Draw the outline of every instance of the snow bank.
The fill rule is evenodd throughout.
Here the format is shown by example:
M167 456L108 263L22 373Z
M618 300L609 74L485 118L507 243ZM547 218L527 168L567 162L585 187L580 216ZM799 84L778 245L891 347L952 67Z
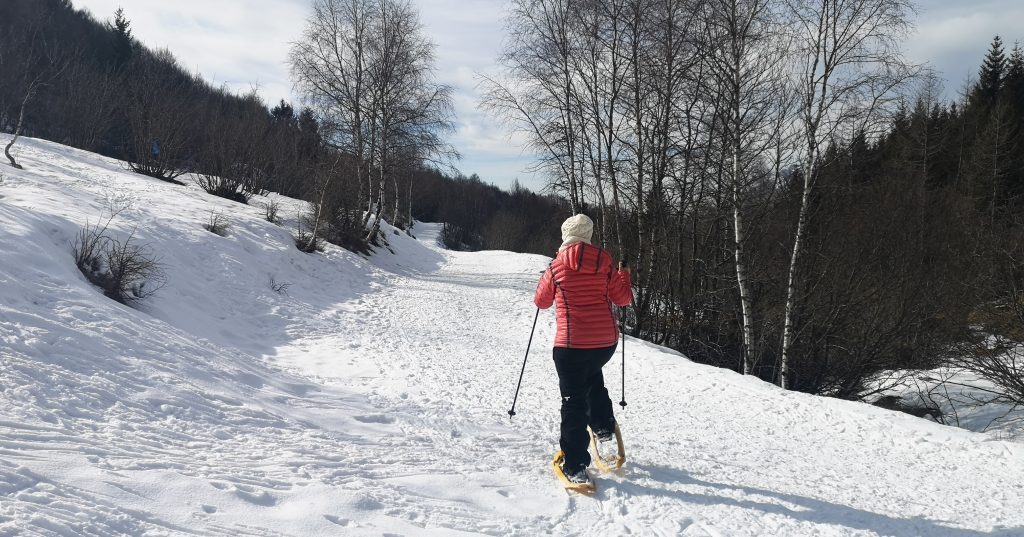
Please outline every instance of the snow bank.
M1017 408L996 398L1001 389L990 381L970 372L955 368L941 368L929 371L904 371L892 372L890 376L903 380L880 393L880 397L896 398L902 405L920 410L930 409L934 410L927 417L948 425L986 434L992 438L1019 442L1024 439L1024 408Z

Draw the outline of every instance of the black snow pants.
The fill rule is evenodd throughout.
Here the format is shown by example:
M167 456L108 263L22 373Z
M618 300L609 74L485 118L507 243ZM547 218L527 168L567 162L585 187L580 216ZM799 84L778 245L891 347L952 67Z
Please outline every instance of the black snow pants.
M602 367L609 362L615 351L616 345L604 348L592 349L574 349L557 347L553 348L553 358L558 375L561 399L561 423L560 446L565 455L563 466L567 473L589 466L591 459L588 449L589 442L588 425L598 435L614 431L615 419L613 413L613 406L603 379Z

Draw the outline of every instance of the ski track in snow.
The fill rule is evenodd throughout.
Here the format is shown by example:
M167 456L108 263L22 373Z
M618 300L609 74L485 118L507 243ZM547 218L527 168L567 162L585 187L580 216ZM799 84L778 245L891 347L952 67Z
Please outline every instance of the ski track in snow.
M598 475L595 497L566 494L549 471L557 441L559 396L550 351L555 322L551 311L541 312L514 420L507 416L534 315L531 292L548 258L504 252L453 253L437 247L438 226L417 224L412 239L383 226L391 243L368 260L335 248L310 256L293 249L289 233L301 203L275 196L291 219L282 228L260 220L261 210L124 172L118 162L47 142L26 139L17 146L26 171L4 169L0 190L0 535L426 535L935 536L939 537L1024 536L1024 449L1017 443L942 426L869 406L785 392L757 380L692 363L677 354L631 338L627 342L627 409L616 409L627 446L627 466L620 475ZM111 227L121 237L136 225L138 237L161 255L168 286L137 311L106 300L74 268L68 246L81 225L111 205L125 209ZM232 224L227 237L216 237L200 227L212 211L223 212ZM620 397L619 352L604 372L614 400ZM292 284L285 295L269 290L270 277Z

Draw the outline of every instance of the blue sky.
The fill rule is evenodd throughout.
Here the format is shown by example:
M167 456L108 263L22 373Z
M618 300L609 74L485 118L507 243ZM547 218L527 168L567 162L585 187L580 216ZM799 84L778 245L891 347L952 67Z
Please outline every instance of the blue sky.
M255 86L270 104L283 98L294 102L286 61L290 42L300 38L311 0L83 0L73 0L76 7L89 9L98 19L108 20L119 6L124 8L137 38L151 47L170 49L185 68L202 73L207 80L243 92ZM528 170L532 156L523 152L522 140L478 110L477 73L491 72L502 43L506 0L415 0L427 31L437 44L438 80L454 87L459 129L452 140L464 158L456 166L465 174L477 173L485 180L506 188L516 179L538 191L544 182ZM1024 40L1024 0L922 0L918 2L917 31L906 39L907 55L916 62L929 62L945 79L947 92L954 95L968 77L974 75L993 35L1000 34L1009 48L1015 40Z

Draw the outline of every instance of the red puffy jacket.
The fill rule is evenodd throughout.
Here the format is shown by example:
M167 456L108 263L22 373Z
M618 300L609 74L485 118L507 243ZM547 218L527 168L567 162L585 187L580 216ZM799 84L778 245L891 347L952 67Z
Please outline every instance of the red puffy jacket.
M545 309L556 303L557 332L554 346L569 348L600 348L614 346L617 342L619 332L612 312L611 303L621 306L629 305L633 298L630 273L613 268L612 255L599 247L580 242L571 245L558 253L538 283L534 299L535 304L540 308Z

